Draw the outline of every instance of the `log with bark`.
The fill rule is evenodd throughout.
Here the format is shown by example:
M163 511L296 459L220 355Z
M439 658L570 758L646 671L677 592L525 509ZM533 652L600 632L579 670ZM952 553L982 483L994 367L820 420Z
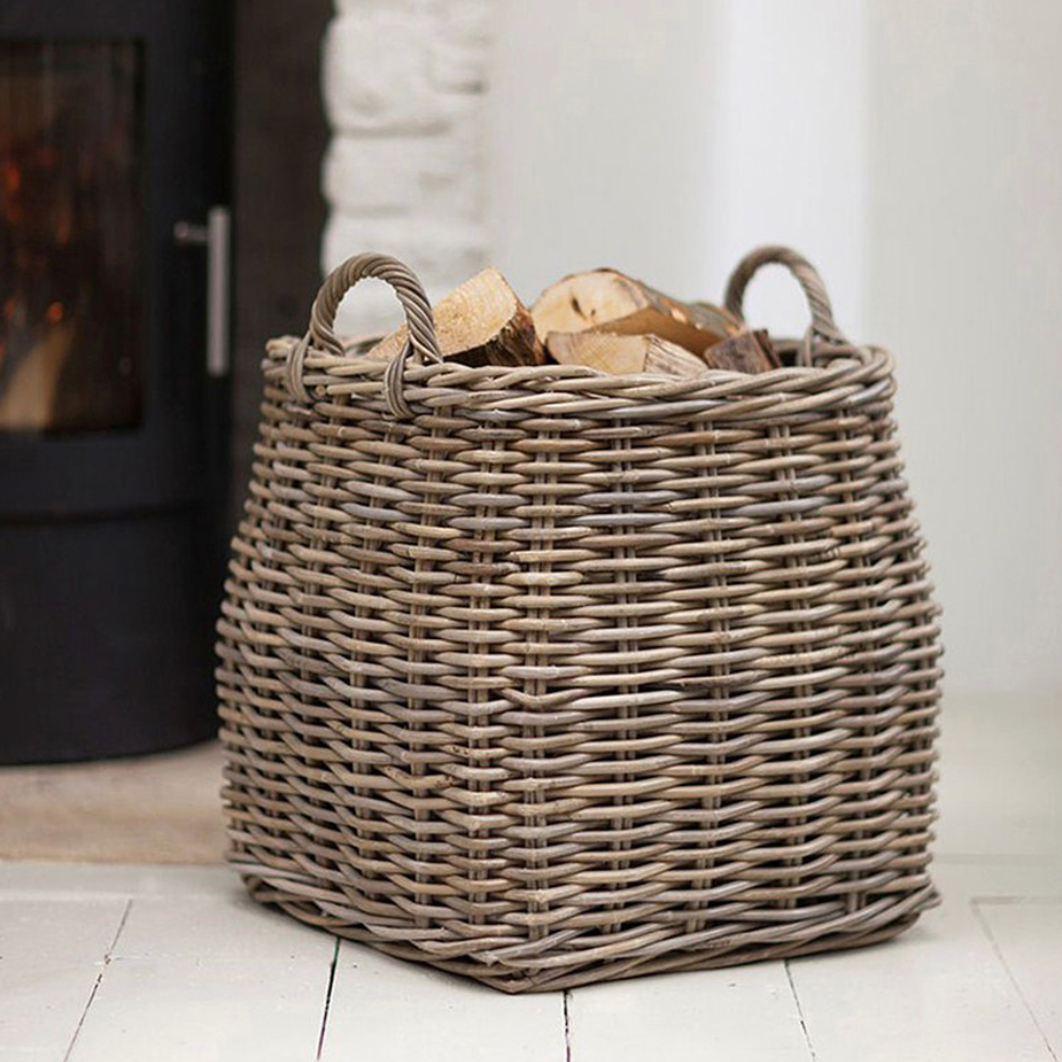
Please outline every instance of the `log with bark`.
M702 356L706 364L712 368L747 373L758 373L781 367L781 362L765 330L752 330L746 329L705 350Z
M494 365L515 366L542 364L545 360L543 346L536 332L530 311L521 302L500 272L492 268L477 274L434 305L432 309L438 346L442 356L472 366ZM370 348L366 356L390 360L400 354L409 336L405 325Z
M538 337L544 341L553 334L607 333L615 335L654 336L700 357L707 367L742 372L761 372L778 366L769 345L724 308L702 302L684 303L612 269L600 269L567 277L545 290L530 310ZM591 347L578 347L568 351L567 357L576 357L580 351ZM616 371L601 363L595 367ZM593 356L602 357L600 350Z

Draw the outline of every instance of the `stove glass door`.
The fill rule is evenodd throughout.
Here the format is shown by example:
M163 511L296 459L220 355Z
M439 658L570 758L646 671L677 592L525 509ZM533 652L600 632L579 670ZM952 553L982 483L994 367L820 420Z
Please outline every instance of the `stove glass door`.
M0 432L77 432L135 427L140 423L143 331L143 48L136 40L36 41L0 39Z

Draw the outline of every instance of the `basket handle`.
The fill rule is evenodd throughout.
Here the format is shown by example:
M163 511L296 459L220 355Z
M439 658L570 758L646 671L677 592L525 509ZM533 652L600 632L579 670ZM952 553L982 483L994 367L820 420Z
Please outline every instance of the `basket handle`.
M288 389L299 402L309 402L310 398L303 381L304 361L310 346L342 358L346 353L334 331L335 315L344 297L353 286L366 277L380 278L393 288L403 308L408 329L408 338L401 353L390 362L385 373L385 398L394 416L408 416L411 412L403 394L403 377L406 363L414 352L427 361L442 362L436 336L430 303L417 276L410 268L395 258L375 253L366 253L348 259L330 273L322 285L312 307L308 332L289 354L287 365Z
M753 250L740 261L731 274L726 289L725 306L732 313L743 321L743 300L746 288L755 273L765 265L778 264L787 268L801 286L809 306L812 320L811 329L813 334L830 343L847 345L848 341L834 321L831 302L824 283L816 269L799 253L783 245L765 245Z

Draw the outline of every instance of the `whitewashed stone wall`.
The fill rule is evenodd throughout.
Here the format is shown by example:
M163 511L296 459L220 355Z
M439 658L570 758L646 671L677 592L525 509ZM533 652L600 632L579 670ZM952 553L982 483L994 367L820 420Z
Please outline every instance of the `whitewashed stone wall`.
M484 104L494 0L337 0L336 13L325 37L323 56L323 92L333 136L323 166L323 191L331 210L322 245L322 266L326 272L354 253L371 250L395 255L416 270L432 298L438 298L484 266L487 252L484 194ZM342 332L381 331L400 320L400 311L385 285L366 282L343 304L338 324Z

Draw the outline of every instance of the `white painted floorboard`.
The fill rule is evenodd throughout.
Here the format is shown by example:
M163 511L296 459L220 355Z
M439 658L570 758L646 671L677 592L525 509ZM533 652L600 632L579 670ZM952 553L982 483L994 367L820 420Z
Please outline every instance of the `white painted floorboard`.
M266 960L253 964L183 959L118 959L110 964L74 1045L70 1062L237 1062L307 1062L315 1058L329 967L325 960L314 963Z
M1062 899L1054 902L978 903L976 909L1010 975L1029 1008L1045 1043L1053 1047L1056 1058L1062 1057Z
M1027 1007L979 923L971 904L960 897L931 912L899 939L879 947L790 962L790 972L817 1062L895 1062L899 1060L962 1060L976 1062L1053 1062L1052 1056L1029 1013Z
M813 1062L783 962L771 962L730 969L662 975L577 989L571 995L569 1006L572 1058L581 1062L644 1062L661 1058L671 1062L695 1062L717 1059L721 1062Z
M561 992L509 996L467 980L384 956L366 947L344 942L340 948L321 1062L349 1062L354 1059L388 1062L419 1060L426 1062L565 1062L564 996Z
M215 897L224 891L236 895L241 892L238 880L226 866L204 866L11 862L0 862L0 899L37 899L45 897L52 899L121 898L164 896L168 898L197 896Z
M0 1059L62 1060L104 969L104 959L117 934L129 901L122 899L10 899L0 893Z
M74 1042L70 1062L114 1062L120 1060L223 1062L246 1058L262 1062L299 1062L316 1056L335 943L326 935L250 903L233 879L213 897L135 898L93 1001Z

